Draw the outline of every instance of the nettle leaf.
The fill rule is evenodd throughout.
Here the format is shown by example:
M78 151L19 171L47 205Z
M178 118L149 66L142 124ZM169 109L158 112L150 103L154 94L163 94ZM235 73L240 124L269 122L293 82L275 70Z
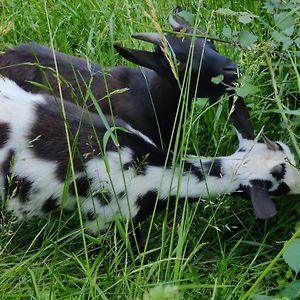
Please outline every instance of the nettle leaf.
M189 12L184 10L183 10L179 12L178 15L191 25L193 25L195 22L195 14Z
M180 297L180 292L177 286L171 285L166 286L158 285L160 286L153 287L147 292L144 293L143 298L145 300L162 300L175 299Z
M283 257L286 262L294 271L298 273L300 270L300 239L295 239L290 245L287 249L283 255Z
M290 40L291 39L282 33L277 31L273 31L271 34L275 41L279 42L284 43Z
M269 14L273 14L275 12L275 8L273 2L274 1L266 1L263 7L264 8L266 9Z
M222 32L225 37L230 38L232 37L232 31L230 27L223 27Z
M295 39L295 43L300 50L300 37L299 37Z
M257 41L258 37L250 32L246 31L241 31L239 35L239 41L242 47L247 47L253 44Z
M238 18L238 20L240 23L247 24L251 22L253 18L252 15L246 12L241 12Z
M293 28L295 24L295 20L292 14L287 11L288 12L282 12L274 15L274 20L275 24L280 30L284 31L290 29L291 27Z
M284 297L286 297L290 299L299 299L300 293L300 280L295 280L287 285L284 289L281 294Z
M282 51L283 50L287 50L288 49L290 45L292 45L293 42L290 38L289 40L283 43Z
M221 83L224 79L224 75L221 74L217 76L212 78L211 81L212 83L217 84Z
M245 97L249 95L253 95L260 91L259 87L252 85L254 84L248 83L246 83L240 86L235 89L236 90L236 94L241 97Z
M216 13L221 15L228 16L235 16L237 13L228 8L220 8L216 10Z
M195 105L197 107L202 108L206 106L209 100L208 98L197 98L194 102L193 100L193 105Z

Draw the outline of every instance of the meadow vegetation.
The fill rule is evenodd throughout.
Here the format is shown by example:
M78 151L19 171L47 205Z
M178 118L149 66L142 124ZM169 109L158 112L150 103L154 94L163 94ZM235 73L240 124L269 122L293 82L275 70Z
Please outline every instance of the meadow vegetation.
M19 223L1 207L0 216L0 299L231 299L300 299L299 261L300 245L294 244L297 249L282 257L285 242L299 236L300 196L288 196L275 200L279 213L275 218L267 221L256 220L250 202L242 198L225 195L219 198L176 207L175 211L167 210L142 223L142 232L147 244L136 254L129 246L125 226L112 224L107 232L94 238L82 233L77 214L58 213L36 220ZM178 4L188 11L183 17L205 29L209 34L227 42L215 42L219 51L236 61L240 67L241 77L236 93L245 97L256 134L263 130L270 139L282 140L295 149L296 159L300 159L300 68L300 0L237 1L231 0L196 1L106 0L0 0L0 50L27 42L35 42L49 46L66 53L87 58L104 66L131 65L114 52L113 44L118 43L128 47L151 49L151 45L132 39L129 35L135 32L154 31L158 23L164 31L169 31L168 14ZM185 133L181 145L184 152L206 156L230 155L236 149L237 141L233 127L228 118L228 97L224 96L215 106L208 106L206 99L195 99L192 110L185 120Z

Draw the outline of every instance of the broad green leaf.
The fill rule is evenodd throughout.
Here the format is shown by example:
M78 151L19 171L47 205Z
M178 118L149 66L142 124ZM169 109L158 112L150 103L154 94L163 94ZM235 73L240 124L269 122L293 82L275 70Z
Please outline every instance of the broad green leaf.
M295 39L295 43L300 50L300 37L299 37Z
M232 37L232 31L230 27L223 27L222 32L225 37L230 38Z
M193 105L194 105L199 108L202 108L206 106L209 100L207 99L209 98L197 98L194 102L193 100Z
M293 41L289 39L288 41L287 39L287 41L283 43L282 50L287 50L289 47L293 42Z
M255 35L251 33L246 31L241 31L239 35L239 41L242 47L247 47L253 44L257 41L258 37Z
M247 83L243 85L236 88L236 92L238 96L242 97L246 97L246 96L255 94L256 93L260 90L258 87L253 85L249 83Z
M238 21L241 23L246 24L250 23L252 20L254 15L252 15L246 12L240 12L238 17Z
M187 11L184 10L178 13L178 15L182 18L188 23L191 25L193 25L195 22L195 15Z
M295 22L295 20L292 14L288 12L282 12L278 14L275 14L274 16L274 20L276 27L283 31L289 28L294 26Z
M290 40L289 37L288 37L282 33L277 31L273 31L271 34L275 41L283 43L288 41Z
M150 290L143 295L143 300L161 300L176 299L180 294L178 287L173 285L169 285L165 286L160 285L149 289Z
M300 110L281 109L264 109L263 111L259 110L255 111L261 113L270 113L268 112L277 113L281 113L279 114L283 113L289 115L293 115L300 116ZM296 212L300 213L300 208L299 206L299 211Z
M273 2L274 1L266 1L263 7L264 8L266 9L269 14L273 14L275 12L275 8Z
M237 14L236 12L231 10L232 9L226 8L220 8L216 10L216 13L221 15L228 16L233 16Z
M285 10L290 10L299 8L300 1L294 0L296 1L292 1L295 3L290 2L286 3L284 7Z
M295 272L299 272L300 270L300 239L295 239L287 249L283 255L283 257L286 262Z
M217 84L221 83L224 79L224 75L221 74L217 76L212 78L211 81L212 83Z
M292 282L285 287L281 294L284 297L288 297L290 299L299 299L300 295L300 280L296 280Z
M291 36L294 32L295 29L294 26L290 26L292 27L289 27L286 29L282 31L282 32L288 36Z

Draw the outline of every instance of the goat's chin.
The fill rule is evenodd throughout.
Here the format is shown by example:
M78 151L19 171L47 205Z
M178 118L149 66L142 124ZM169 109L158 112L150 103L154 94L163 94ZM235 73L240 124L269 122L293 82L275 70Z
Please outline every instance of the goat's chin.
M214 103L218 101L220 97L226 93L228 86L226 86L221 83L217 85L213 84L208 85L205 88L200 86L200 88L198 85L197 93L197 97L200 98L208 98L210 102L210 103Z

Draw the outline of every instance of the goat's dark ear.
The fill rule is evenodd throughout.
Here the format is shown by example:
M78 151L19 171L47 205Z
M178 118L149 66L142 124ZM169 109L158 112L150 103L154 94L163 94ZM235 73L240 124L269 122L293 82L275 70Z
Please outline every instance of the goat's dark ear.
M160 63L159 58L156 53L142 50L138 50L134 49L124 48L118 45L114 44L114 47L117 52L127 60L136 64L153 70L160 74L164 74L166 71L162 66Z
M277 211L274 203L270 198L269 194L268 193L267 184L265 181L261 180L254 180L253 182L252 180L252 185L250 188L250 195L254 211L255 214L257 218L262 219L268 219L274 217L277 213Z

